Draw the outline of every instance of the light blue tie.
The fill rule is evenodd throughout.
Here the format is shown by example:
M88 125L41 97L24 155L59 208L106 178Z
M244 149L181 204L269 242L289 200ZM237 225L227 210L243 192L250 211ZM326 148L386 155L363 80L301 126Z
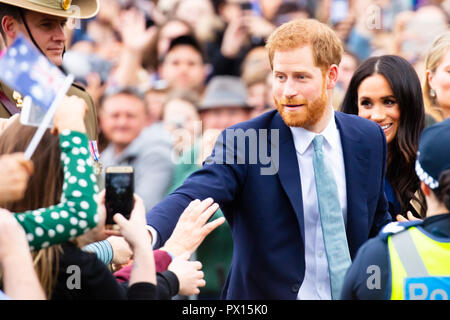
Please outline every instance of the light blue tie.
M314 151L313 163L318 204L325 248L328 262L329 270L332 300L336 300L340 298L341 291L346 271L350 267L351 263L342 211L339 200L337 185L334 179L331 168L327 164L324 158L322 147L323 143L323 135L318 135L313 139Z

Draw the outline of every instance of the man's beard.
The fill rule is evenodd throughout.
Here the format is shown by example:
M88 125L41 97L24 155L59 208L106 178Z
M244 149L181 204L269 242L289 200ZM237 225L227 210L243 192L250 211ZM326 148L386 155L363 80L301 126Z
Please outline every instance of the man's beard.
M282 98L280 102L274 97L275 104L283 120L287 126L292 127L302 127L307 129L315 125L323 116L327 108L327 93L324 85L322 89L321 95L314 101L310 102L306 99L302 98L298 99L294 99ZM288 111L284 109L283 105L302 105L299 110L293 111Z

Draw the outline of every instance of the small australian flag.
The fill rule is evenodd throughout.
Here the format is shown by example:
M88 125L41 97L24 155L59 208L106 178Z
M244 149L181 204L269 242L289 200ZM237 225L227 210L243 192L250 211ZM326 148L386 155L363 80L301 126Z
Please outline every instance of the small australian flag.
M64 81L65 77L64 73L47 58L23 35L19 35L15 41L0 58L0 79L10 88L19 92L24 96L31 96L33 104L37 105L47 111L50 107L62 85Z

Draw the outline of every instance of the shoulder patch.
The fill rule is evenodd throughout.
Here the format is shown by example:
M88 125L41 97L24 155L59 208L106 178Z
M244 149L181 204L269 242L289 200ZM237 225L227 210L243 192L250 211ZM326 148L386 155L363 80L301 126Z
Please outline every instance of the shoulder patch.
M378 236L379 237L383 239L387 239L388 236L394 234L401 232L411 227L416 226L422 223L422 219L418 221L398 222L392 222L386 225L380 232Z
M405 227L401 225L400 226L400 222L394 222L387 224L381 231L384 233L391 233L391 234L400 232L401 231L405 230Z

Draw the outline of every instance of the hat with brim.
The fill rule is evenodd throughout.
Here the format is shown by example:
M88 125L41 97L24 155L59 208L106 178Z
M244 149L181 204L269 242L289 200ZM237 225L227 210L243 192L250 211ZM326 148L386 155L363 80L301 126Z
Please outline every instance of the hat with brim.
M247 90L245 85L239 77L231 76L215 76L210 81L206 89L204 97L198 108L199 112L210 109L223 108L235 108L254 109L247 104Z
M0 3L2 3L36 12L50 15L60 17L82 19L87 19L95 16L99 10L99 0L0 0Z

